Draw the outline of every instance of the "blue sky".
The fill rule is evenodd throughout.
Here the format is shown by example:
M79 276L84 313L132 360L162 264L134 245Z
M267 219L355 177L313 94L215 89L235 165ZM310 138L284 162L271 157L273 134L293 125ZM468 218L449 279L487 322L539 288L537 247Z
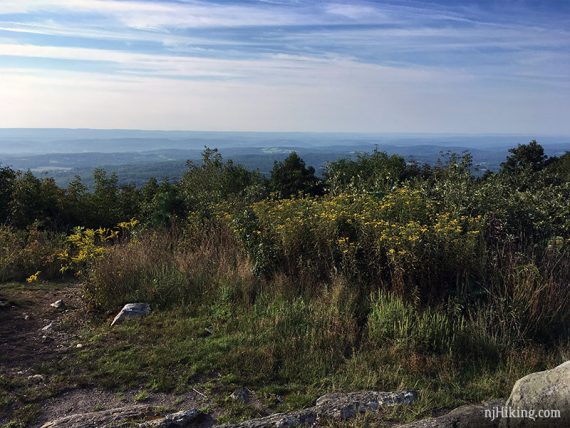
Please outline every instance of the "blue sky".
M570 0L394 1L340 1L272 0L258 1L130 0L0 0L0 127L64 127L272 131L438 132L473 133L570 134Z

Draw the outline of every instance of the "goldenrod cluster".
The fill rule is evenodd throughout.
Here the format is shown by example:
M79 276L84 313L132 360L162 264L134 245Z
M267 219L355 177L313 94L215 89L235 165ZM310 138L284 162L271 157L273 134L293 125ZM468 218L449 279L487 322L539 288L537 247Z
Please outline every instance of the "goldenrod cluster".
M133 218L131 220L119 223L115 228L103 228L93 229L81 227L76 227L73 231L67 238L68 247L56 255L62 263L60 271L64 273L70 270L74 270L77 275L81 274L84 267L93 261L105 254L107 244L118 241L120 237L133 230L140 222Z
M284 254L307 258L315 256L324 257L337 254L348 259L364 255L375 260L383 259L393 263L403 263L408 268L419 262L427 263L431 261L429 256L457 256L474 250L478 243L482 221L480 216L471 217L449 212L439 212L437 204L419 190L402 186L383 196L371 194L345 194L321 197L302 197L278 200L265 200L253 204L251 208L257 219L257 230L248 231L250 235L261 235L272 239L281 249Z

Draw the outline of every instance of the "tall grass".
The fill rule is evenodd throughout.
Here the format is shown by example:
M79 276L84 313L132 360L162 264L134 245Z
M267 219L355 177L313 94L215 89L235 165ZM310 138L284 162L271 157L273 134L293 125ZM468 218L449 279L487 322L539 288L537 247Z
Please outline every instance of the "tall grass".
M104 256L95 260L89 271L84 284L87 298L93 308L101 310L112 311L124 303L135 301L143 301L151 303L160 308L164 308L175 305L188 306L197 306L213 299L219 287L226 282L231 281L235 284L243 284L243 294L239 298L246 301L254 290L256 281L251 272L247 259L239 249L231 235L221 228L213 229L212 225L206 226L198 232L193 229L181 230L175 229L160 231L151 231L138 235L132 239L110 247L106 251Z
M293 275L278 272L268 276L255 276L251 256L232 232L222 223L209 221L186 228L140 233L131 239L108 248L104 256L95 261L85 282L86 294L93 307L110 311L129 301L142 300L163 308L178 305L204 310L215 309L222 315L243 311L259 312L261 306L269 318L271 305L305 305L317 308L323 301L330 302L333 296L342 296L332 305L338 309L339 326L345 324L344 316L349 312L361 337L367 328L369 339L411 343L427 352L448 352L465 345L460 338L474 335L473 328L479 329L478 337L493 338L494 342L554 341L567 336L570 317L570 290L567 286L570 275L570 258L566 247L522 252L511 248L489 251L487 257L478 263L486 264L475 288L470 279L460 275L456 277L456 291L452 294L444 293L435 301L436 291L430 293L431 299L427 300L410 277L371 279L347 276L333 267L325 279L318 279L310 272ZM427 266L422 271L427 272L434 268ZM259 303L260 295L266 303ZM442 265L448 260L437 260Z
M505 340L516 341L534 340L541 342L550 342L569 337L570 329L570 261L569 248L557 248L550 246L544 249L524 252L509 250L502 252L500 259L494 261L490 267L492 271L489 276L488 286L485 290L485 314L484 318Z

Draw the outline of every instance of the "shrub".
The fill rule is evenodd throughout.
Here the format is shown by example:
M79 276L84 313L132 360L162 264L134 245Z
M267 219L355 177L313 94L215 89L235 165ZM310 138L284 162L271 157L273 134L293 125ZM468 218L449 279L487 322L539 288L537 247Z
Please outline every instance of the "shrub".
M358 153L355 159L346 158L337 160L328 164L325 173L325 180L327 188L332 194L339 194L347 192L385 192L402 182L404 178L412 173L412 167L408 167L404 158L397 155L390 155L375 149L371 154L365 153Z
M40 277L44 279L53 279L60 276L59 270L60 266L55 255L63 248L64 235L40 230L36 223L25 230L18 230L8 226L0 226L0 282L12 280L22 280L38 272Z
M232 227L242 239L255 266L261 266L264 272L281 272L298 277L306 276L324 281L336 272L354 279L388 282L395 288L405 291L405 286L414 286L428 298L450 294L457 283L480 275L481 267L477 261L482 250L480 237L481 217L460 215L445 211L440 212L435 204L420 190L404 187L393 191L382 198L366 194L344 194L321 198L305 197L282 200L266 200L253 204L250 211L233 216Z

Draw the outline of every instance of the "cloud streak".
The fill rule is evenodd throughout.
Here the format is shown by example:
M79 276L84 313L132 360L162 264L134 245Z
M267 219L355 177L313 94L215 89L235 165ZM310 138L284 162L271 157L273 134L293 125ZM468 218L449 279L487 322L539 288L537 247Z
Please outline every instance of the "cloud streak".
M247 98L245 111L264 117L268 111L297 118L281 122L266 118L264 123L279 129L295 130L295 119L303 130L342 127L352 130L393 130L391 123L409 130L411 120L435 131L473 126L467 115L485 108L496 113L479 124L481 131L500 128L500 120L518 114L523 122L545 130L568 104L570 81L570 47L569 8L562 4L558 9L547 3L480 2L475 5L442 0L430 2L416 0L358 1L258 1L44 0L4 0L0 2L0 72L3 76L0 96L10 95L23 110L22 121L34 117L45 126L46 111L32 115L28 96L31 89L51 100L61 97L62 103L52 103L52 108L67 111L62 105L81 93L82 103L98 105L101 96L94 88L101 85L114 91L102 91L124 108L131 93L131 107L158 129L184 122L185 100L174 98L175 93L210 107L212 118L191 111L205 123L223 123L222 129L237 129L227 115L241 97ZM141 101L152 92L155 105L179 106L167 109L174 119L151 119L148 112L158 112ZM93 122L108 123L107 113L96 113L93 106ZM560 119L552 132L570 129ZM376 120L373 111L391 118L389 122ZM513 115L496 111L497 106L514 109ZM438 105L426 110L417 106L425 102ZM300 101L303 93L312 98L304 104ZM20 124L12 112L7 117ZM248 115L240 124L252 123ZM135 112L129 120L137 122ZM294 114L299 109L307 114Z

